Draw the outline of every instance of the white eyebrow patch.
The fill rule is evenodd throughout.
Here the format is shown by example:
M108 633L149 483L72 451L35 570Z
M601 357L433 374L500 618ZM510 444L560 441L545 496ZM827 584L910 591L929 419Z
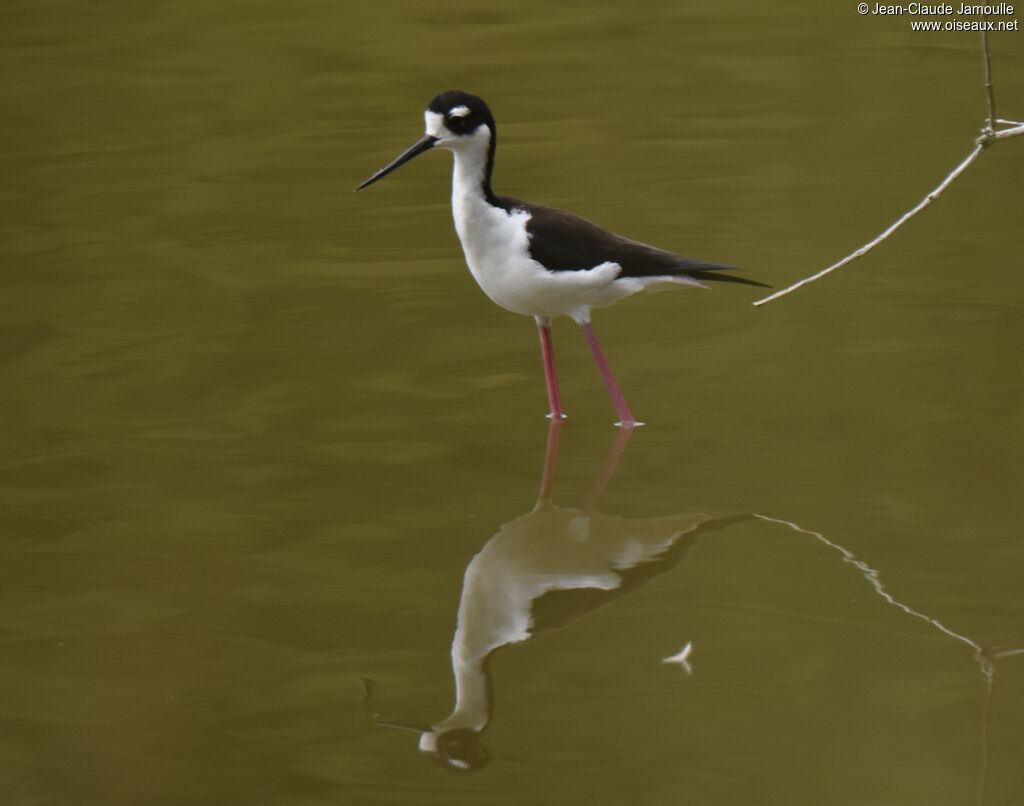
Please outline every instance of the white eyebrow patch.
M448 117L453 118L463 118L470 114L470 110L466 105L461 105L456 107L451 108L448 113Z

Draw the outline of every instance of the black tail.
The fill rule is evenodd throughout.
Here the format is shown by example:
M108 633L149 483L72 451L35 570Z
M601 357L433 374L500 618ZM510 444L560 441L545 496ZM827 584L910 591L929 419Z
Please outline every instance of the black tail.
M727 282L767 288L772 288L770 285L746 278L733 275L723 275L718 272L739 271L737 267L729 265L691 259L681 259L678 264L677 273L689 276L699 281L720 282Z
M681 272L699 281L712 281L734 283L754 286L766 288L772 288L771 285L739 276L718 274L717 272L725 270L734 270L736 267L723 267L713 270L693 270Z

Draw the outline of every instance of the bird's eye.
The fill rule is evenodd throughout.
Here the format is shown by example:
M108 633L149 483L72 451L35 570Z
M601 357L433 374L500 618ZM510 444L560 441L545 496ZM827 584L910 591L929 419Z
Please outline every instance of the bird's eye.
M465 123L470 113L469 107L464 106L458 106L449 110L447 116L447 121L450 123L456 123L460 124Z

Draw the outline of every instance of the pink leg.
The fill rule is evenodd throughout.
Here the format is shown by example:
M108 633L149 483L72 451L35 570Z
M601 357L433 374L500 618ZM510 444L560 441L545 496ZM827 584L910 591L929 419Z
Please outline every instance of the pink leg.
M564 419L566 415L562 412L550 327L550 319L536 317L541 343L550 409L549 417L554 420Z
M581 325L585 338L599 369L620 420L617 425L630 428L643 424L634 418L599 345L591 324L588 322Z

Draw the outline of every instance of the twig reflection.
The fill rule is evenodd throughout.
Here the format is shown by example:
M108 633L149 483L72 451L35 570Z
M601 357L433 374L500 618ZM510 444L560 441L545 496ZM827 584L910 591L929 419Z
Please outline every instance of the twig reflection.
M1009 649L986 648L968 636L957 632L936 619L898 600L885 588L878 571L856 557L852 551L829 539L819 532L804 528L790 521L769 516L757 514L755 517L764 521L780 524L800 533L809 535L843 555L843 561L857 568L879 596L908 615L923 620L947 636L968 646L972 649L984 682L984 704L981 729L981 752L978 803L984 804L988 778L989 740L992 707L994 696L996 661L1001 658L1024 653L1024 647Z

